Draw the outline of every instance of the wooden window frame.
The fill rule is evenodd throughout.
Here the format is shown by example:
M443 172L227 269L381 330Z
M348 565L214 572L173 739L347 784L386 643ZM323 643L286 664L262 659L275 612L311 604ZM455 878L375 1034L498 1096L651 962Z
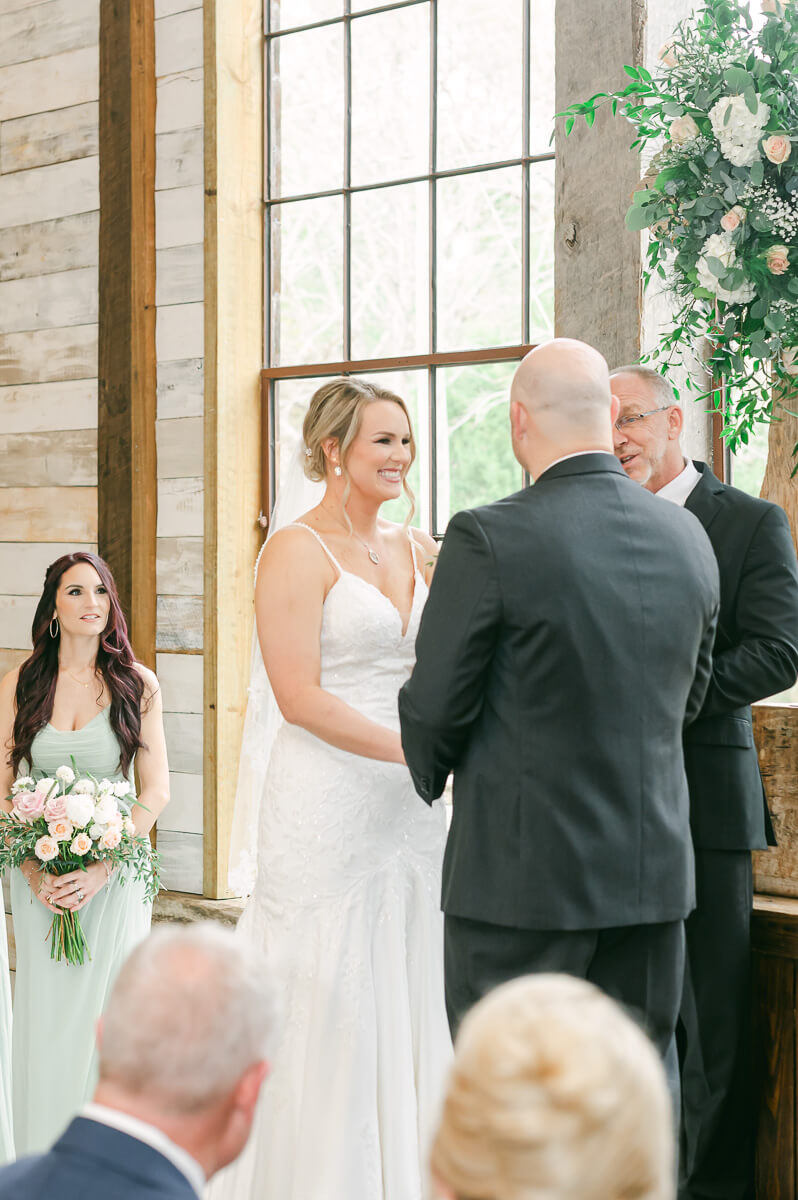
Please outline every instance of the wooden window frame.
M438 0L396 0L352 13L350 0L344 0L342 15L311 23L280 29L272 28L271 5L266 0L264 54L265 129L264 168L265 222L264 314L265 318L264 357L267 364L261 374L261 404L263 439L261 524L267 525L276 494L279 432L277 385L280 380L423 369L427 373L428 419L423 433L429 442L430 475L429 480L431 534L439 537L437 493L437 444L436 369L464 364L481 365L519 360L532 348L529 291L531 223L529 200L531 171L536 164L555 160L554 151L532 155L530 115L531 59L531 0L519 0L522 7L522 153L517 157L440 170L437 161ZM439 349L437 330L437 185L439 180L515 167L521 169L521 344L448 352ZM375 359L353 359L351 317L351 203L354 194L425 182L429 191L428 268L429 320L428 353ZM428 6L430 63L429 154L428 172L361 185L351 183L352 117L351 23L421 4ZM282 37L339 24L344 29L344 98L345 104L343 186L293 195L273 195L272 128L275 99L272 86L273 47ZM278 364L272 322L272 213L282 205L333 197L343 198L343 359L309 364Z

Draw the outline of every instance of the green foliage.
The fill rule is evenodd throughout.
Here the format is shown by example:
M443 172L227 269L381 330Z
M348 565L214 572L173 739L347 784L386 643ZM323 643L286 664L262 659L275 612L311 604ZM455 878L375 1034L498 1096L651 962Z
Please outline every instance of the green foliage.
M718 407L718 381L723 381L728 399L724 435L732 446L745 445L755 428L771 418L773 378L790 385L798 371L798 2L785 0L755 33L748 5L737 0L708 0L676 28L654 76L643 68L623 67L629 81L617 91L599 93L564 110L566 136L581 118L591 127L600 106L610 104L613 115L620 111L636 131L630 147L654 152L625 220L630 231L650 230L644 284L658 277L676 297L676 313L650 357L664 373L675 362L690 370L696 346L705 338L714 386L695 394L696 401ZM774 136L781 138L779 155L767 141Z

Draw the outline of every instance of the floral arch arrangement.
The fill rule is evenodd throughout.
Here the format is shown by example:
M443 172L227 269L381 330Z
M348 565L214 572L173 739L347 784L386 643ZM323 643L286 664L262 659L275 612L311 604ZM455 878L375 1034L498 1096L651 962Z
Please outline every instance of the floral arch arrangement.
M798 372L798 6L790 0L761 0L765 22L756 29L747 4L732 0L707 0L700 10L681 23L662 51L656 73L626 65L629 82L621 91L597 94L556 114L566 118L566 136L581 116L592 127L598 106L610 103L614 115L620 109L637 130L632 147L655 151L625 219L630 230L650 229L644 284L658 275L676 298L676 312L650 356L665 370L670 362L683 365L695 397L719 409L722 395L716 385L700 392L688 373L700 338L708 339L708 370L726 388L724 435L732 449L747 442L752 429L773 417L774 383L794 389Z

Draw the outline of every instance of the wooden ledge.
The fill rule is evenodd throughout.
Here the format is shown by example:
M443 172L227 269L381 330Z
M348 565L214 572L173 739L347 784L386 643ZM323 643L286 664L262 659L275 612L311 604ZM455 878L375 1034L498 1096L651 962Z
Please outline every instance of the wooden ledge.
M756 953L794 960L798 960L798 898L756 895L754 899L752 922L752 948Z
M153 908L153 923L164 922L187 923L205 920L214 920L229 926L236 926L246 902L243 898L233 898L217 900L207 899L196 894L168 891L161 891L155 901Z

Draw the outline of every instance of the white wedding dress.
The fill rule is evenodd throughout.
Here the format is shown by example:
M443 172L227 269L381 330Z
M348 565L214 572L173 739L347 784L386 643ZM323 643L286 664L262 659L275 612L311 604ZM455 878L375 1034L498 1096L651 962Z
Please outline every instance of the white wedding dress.
M282 723L272 748L260 816L257 881L238 928L253 942L253 953L265 953L284 992L284 1010L279 1047L263 1090L250 1142L239 1160L216 1177L209 1188L210 1200L419 1200L427 1191L427 1154L451 1053L443 990L442 918L439 908L445 817L440 801L430 808L416 794L406 767L356 756L330 746L298 726ZM321 634L321 686L376 722L398 729L397 694L415 663L414 645L427 588L412 548L416 584L407 630L391 600L364 579L342 569L314 530L302 526L320 542L339 574L325 601Z

